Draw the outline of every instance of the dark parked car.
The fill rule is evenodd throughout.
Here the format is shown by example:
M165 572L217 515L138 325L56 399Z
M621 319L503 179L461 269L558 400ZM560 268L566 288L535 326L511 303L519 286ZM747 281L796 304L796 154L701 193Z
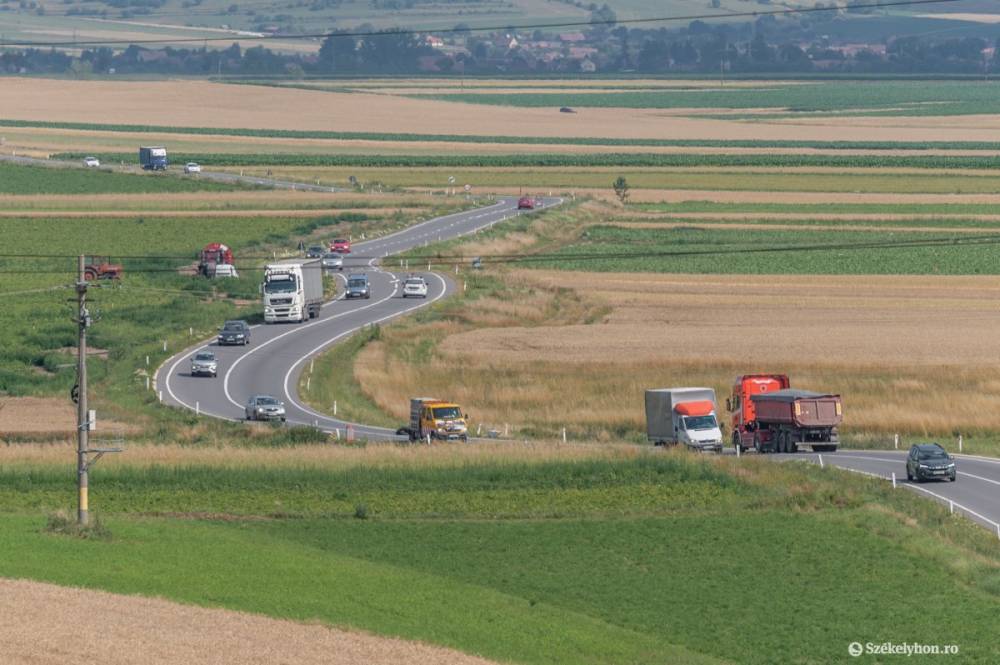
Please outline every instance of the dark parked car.
M954 482L957 476L955 460L937 442L927 444L914 444L911 448L907 460L907 479L919 482L930 479L947 479Z
M244 320L231 320L225 322L224 326L220 329L216 342L220 345L248 345L250 342L250 327Z
M322 246L317 245L315 246L311 246L306 249L305 256L307 258L320 258L327 252Z
M286 419L286 414L284 404L279 400L274 397L267 395L257 395L250 397L245 408L246 420L279 420L284 423Z

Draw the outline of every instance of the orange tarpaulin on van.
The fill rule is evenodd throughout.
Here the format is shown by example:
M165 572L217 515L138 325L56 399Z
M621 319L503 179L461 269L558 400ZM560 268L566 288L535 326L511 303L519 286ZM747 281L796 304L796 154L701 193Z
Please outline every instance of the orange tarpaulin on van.
M689 416L699 416L708 415L714 411L714 405L712 401L707 400L699 401L687 402L679 404L675 407L676 412L682 415Z

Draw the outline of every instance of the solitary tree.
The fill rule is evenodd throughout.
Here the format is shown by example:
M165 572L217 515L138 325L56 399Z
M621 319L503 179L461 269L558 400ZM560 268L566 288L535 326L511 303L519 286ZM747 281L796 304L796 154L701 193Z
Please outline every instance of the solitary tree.
M622 204L627 204L629 193L629 186L626 180L623 176L619 176L613 183L613 188L616 195Z

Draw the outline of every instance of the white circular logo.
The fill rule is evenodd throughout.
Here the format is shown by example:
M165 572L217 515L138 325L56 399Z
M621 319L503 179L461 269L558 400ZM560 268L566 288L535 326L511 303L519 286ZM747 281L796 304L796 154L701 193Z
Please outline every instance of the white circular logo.
M851 657L858 657L862 655L863 651L862 645L858 642L853 642L848 645L848 651Z

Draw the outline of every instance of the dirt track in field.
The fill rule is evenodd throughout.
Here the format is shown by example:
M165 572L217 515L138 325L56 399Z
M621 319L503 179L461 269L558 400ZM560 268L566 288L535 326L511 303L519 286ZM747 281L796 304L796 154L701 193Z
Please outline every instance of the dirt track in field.
M447 337L440 347L448 356L468 359L475 364L524 363L534 361L589 363L614 358L651 362L710 359L714 362L772 363L809 362L817 364L907 366L952 364L971 367L1000 365L1000 282L995 277L851 276L728 276L538 272L527 276L548 286L575 289L612 308L602 324L524 328L480 329Z
M22 580L0 579L0 640L2 648L1 662L37 665L62 665L70 662L81 665L131 665L144 662L160 665L367 665L375 663L389 665L488 665L489 661L444 648L317 625L302 624L238 612L183 605L162 600L72 588Z
M555 108L525 108L490 106L362 93L350 94L256 86L236 86L200 81L127 82L46 80L13 78L5 80L0 106L1 118L78 122L314 130L546 136L586 136L616 138L695 138L785 140L954 141L1000 141L1000 116L964 116L959 123L953 118L824 118L812 120L743 122L677 116L677 110L600 108L580 109L577 114L562 114ZM80 105L79 99L102 99L102 104Z

